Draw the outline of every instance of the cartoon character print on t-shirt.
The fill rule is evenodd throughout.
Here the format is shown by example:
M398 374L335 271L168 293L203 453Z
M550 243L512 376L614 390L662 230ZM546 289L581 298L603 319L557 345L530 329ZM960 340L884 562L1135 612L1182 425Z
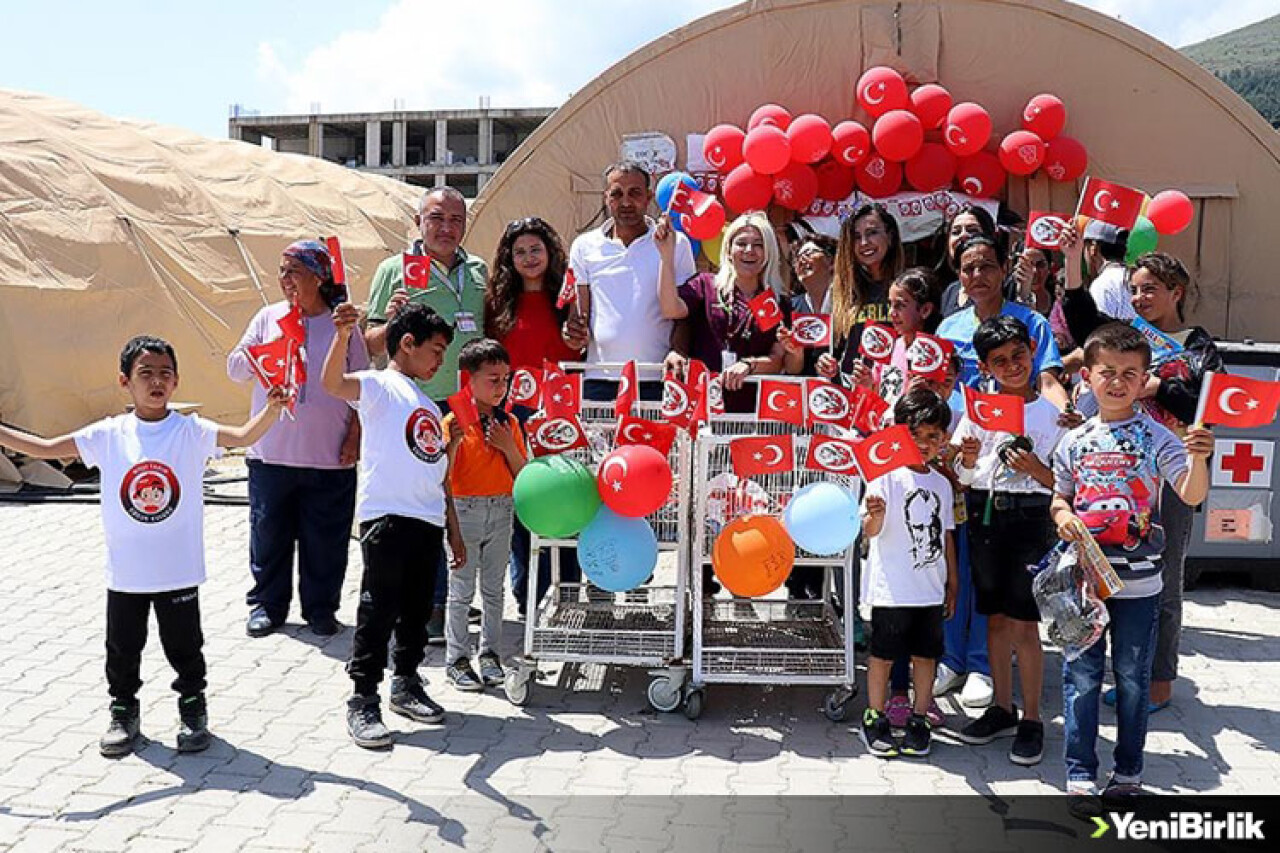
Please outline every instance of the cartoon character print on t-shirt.
M136 521L147 524L161 522L170 517L178 506L181 494L178 479L170 467L159 461L144 461L132 466L122 479L120 490L120 499L126 514Z
M1156 521L1151 490L1140 476L1146 467L1154 445L1154 437L1147 423L1139 420L1110 433L1114 440L1099 440L1096 436L1108 434L1092 434L1079 452L1077 469L1080 486L1074 497L1074 509L1099 545L1117 547L1132 553L1145 545L1153 553L1162 552L1164 545L1164 530Z
M904 516L910 538L914 568L921 569L943 559L943 528L939 498L934 492L926 489L917 489L908 493L904 502Z
M417 458L429 464L437 463L446 453L446 444L441 423L434 413L425 408L418 408L409 417L406 426L405 438L410 452Z

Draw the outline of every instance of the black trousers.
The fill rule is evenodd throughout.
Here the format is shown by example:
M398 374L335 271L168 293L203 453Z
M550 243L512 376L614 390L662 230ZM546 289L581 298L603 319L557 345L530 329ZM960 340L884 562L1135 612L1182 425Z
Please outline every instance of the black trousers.
M359 525L364 565L352 653L347 669L357 695L370 696L376 693L387 663L388 643L394 633L395 645L392 654L395 676L414 676L425 655L426 626L431 610L437 570L443 555L443 528L418 519L389 515Z
M106 673L111 698L120 701L134 701L142 683L140 676L141 655L146 643L150 610L154 606L163 652L177 675L171 686L182 698L202 693L206 686L206 664L202 653L203 639L200 620L198 588L190 588L153 593L131 593L109 590L107 598Z

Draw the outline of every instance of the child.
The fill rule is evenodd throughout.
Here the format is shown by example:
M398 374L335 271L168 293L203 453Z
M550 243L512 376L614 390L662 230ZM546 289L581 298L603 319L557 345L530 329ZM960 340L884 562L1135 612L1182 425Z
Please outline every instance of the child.
M888 290L888 317L897 337L887 363L870 366L863 360L856 361L849 376L852 382L873 388L890 406L908 390L909 376L907 352L918 334L929 331L937 326L939 290L935 279L926 268L916 267L905 271L894 280Z
M956 559L953 537L952 488L945 476L925 465L893 470L868 485L863 510L863 534L870 539L869 561L863 579L862 600L872 605L872 628L868 677L868 707L864 713L861 735L872 755L888 758L900 754L888 719L882 712L891 667L897 658L910 655L915 692L913 713L907 723L900 750L903 755L922 756L929 754L931 735L926 713L932 696L936 662L943 652L943 621L952 614L956 592ZM896 423L908 426L924 460L932 460L946 445L951 411L943 399L928 389L916 389L902 396L893 409Z
M987 430L963 416L951 443L958 451L954 465L959 481L969 488L967 506L972 574L977 612L986 617L988 649L995 700L982 716L965 727L958 736L968 744L987 744L999 737L1016 735L1009 756L1016 765L1033 766L1041 761L1043 750L1043 725L1040 719L1040 698L1043 679L1043 654L1039 633L1039 612L1032 592L1030 566L1036 565L1056 542L1056 532L1048 513L1054 481L1049 465L1053 451L1066 430L1057 423L1061 412L1050 400L1038 394L1032 368L1034 345L1025 324L1009 315L997 315L982 322L976 330L973 343L983 371L995 380L998 392L1024 399L1024 434L1032 449L1016 447L1012 433ZM1021 721L1012 700L1012 661L1016 653L1024 706Z
M1208 489L1207 458L1214 447L1212 434L1201 425L1190 426L1182 442L1146 413L1133 410L1148 380L1151 352L1141 333L1126 324L1110 323L1091 333L1084 346L1085 379L1099 402L1099 413L1064 436L1054 456L1055 493L1051 514L1063 541L1078 541L1091 532L1125 586L1106 601L1112 649L1112 664L1118 692L1114 771L1102 796L1119 799L1140 793L1148 712L1148 695L1160 603L1163 538L1158 503L1162 480L1169 482L1182 502L1193 506L1203 501ZM1100 689L1107 642L1100 640L1075 661L1064 663L1065 755L1068 793L1090 797L1075 810L1096 813L1097 737Z
M360 411L362 428L357 510L364 568L351 658L347 668L355 689L347 704L347 728L355 744L369 749L390 747L393 738L381 719L378 689L387 660L388 641L395 632L390 706L393 711L420 723L442 722L445 711L427 696L417 672L425 651L426 627L433 596L435 571L442 558L446 527L454 566L464 564L466 556L447 483L447 443L438 408L417 384L435 376L453 336L453 328L431 308L418 304L404 305L387 325L388 370L344 373L347 344L357 321L357 309L346 302L333 311L337 331L325 361L322 378L326 391L353 404Z
M168 342L143 335L130 340L121 352L119 382L133 400L134 412L110 417L58 438L44 439L0 426L0 444L37 459L80 457L87 466L99 468L102 515L107 548L106 677L111 698L110 725L98 744L102 756L119 757L132 752L140 731L140 668L150 610L154 607L164 654L178 675L172 685L179 695L178 751L202 751L210 745L205 695L206 675L197 586L206 578L203 542L203 475L206 463L221 448L253 445L270 429L287 397L279 387L267 396L268 405L241 427L227 427L194 415L183 416L167 408L179 381L175 352Z
M462 428L454 412L446 416L443 423L449 439L450 481L468 561L450 572L446 624L446 676L457 690L477 691L502 684L504 676L500 655L503 608L503 578L510 555L513 512L512 493L514 478L524 466L527 453L520 428L514 417L500 409L511 375L509 352L495 340L484 338L468 342L459 353L459 366L470 374L469 390L481 422ZM482 616L477 675L469 662L468 611L475 592L478 575L482 599Z

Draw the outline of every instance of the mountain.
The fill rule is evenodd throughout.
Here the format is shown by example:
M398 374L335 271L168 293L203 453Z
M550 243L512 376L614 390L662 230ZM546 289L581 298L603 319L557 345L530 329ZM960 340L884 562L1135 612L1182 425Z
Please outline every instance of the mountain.
M1184 48L1181 52L1215 74L1253 106L1276 128L1280 128L1280 14L1242 28Z

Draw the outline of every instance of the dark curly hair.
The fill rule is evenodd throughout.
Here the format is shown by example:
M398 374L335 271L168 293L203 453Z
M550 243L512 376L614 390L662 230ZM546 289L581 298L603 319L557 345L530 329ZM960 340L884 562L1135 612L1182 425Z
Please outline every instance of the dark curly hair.
M485 294L485 315L484 332L487 337L500 340L510 333L514 327L520 299L523 292L523 280L514 265L513 246L518 237L530 234L536 236L542 241L548 256L547 268L543 278L542 290L550 300L560 323L567 319L569 309L556 309L554 305L567 271L567 256L561 239L553 227L539 217L527 217L509 223L499 240Z

